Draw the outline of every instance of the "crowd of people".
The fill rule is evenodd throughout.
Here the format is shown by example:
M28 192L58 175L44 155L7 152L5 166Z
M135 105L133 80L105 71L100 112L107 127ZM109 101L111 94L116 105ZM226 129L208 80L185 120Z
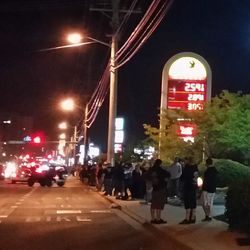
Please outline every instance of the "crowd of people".
M198 185L197 181L199 174L198 166L194 162L192 157L187 157L183 159L176 157L171 165L166 168L162 167L162 161L158 158L151 165L150 162L134 163L136 164L119 162L113 167L107 162L90 166L85 166L81 168L79 175L83 183L93 186L96 186L97 190L108 196L114 196L118 199L126 200L135 199L143 199L145 204L151 204L150 210L151 212L151 223L156 224L167 223L161 217L161 213L168 199L178 198L184 205L186 212L185 219L179 224L191 224L196 222L196 217L197 195ZM214 195L216 190L216 178L217 172L210 157L206 161L206 168L203 178L202 195L203 207L205 215L204 221L212 221L211 212L213 204Z

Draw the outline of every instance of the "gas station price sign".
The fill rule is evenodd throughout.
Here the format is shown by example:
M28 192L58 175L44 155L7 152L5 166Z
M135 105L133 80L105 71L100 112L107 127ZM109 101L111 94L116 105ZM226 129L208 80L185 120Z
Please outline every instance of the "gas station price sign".
M183 80L175 79L169 79L168 83L167 104L167 108L170 109L182 109L190 111L199 110L204 110L204 104L207 100L206 95L207 97L206 88L206 79L202 80L191 80L187 79Z
M181 52L171 57L164 66L162 73L161 100L161 115L164 115L164 110L169 109L174 109L192 112L204 111L205 104L211 100L212 74L211 69L207 61L201 56L192 52ZM194 139L197 135L197 126L191 121L181 118L180 119L177 124L177 130L176 132L179 137L186 141L194 141ZM160 130L164 130L166 126L163 119L160 119ZM162 134L160 134L159 145L159 150L161 149L162 141Z

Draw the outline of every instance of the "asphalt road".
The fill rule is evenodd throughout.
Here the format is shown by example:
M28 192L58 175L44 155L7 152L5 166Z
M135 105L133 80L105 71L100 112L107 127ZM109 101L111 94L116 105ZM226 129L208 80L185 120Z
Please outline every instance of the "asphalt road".
M131 250L135 249L144 250L155 249L159 250L164 249L170 250L177 249L171 242L167 242L159 236L151 232L119 210L110 208L110 204L105 199L88 187L81 184L79 180L71 177L67 181L65 187L60 187L54 186L50 188L46 187L41 187L37 184L33 187L28 187L27 184L11 184L5 181L0 181L0 250L16 249L21 250L31 249L30 250L52 250L100 249Z

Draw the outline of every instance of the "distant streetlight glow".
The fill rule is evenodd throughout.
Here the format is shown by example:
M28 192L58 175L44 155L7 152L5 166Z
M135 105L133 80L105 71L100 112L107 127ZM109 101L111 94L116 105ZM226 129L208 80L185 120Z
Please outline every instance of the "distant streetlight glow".
M69 98L67 99L62 101L61 104L61 108L66 111L73 111L75 107L75 104L73 99Z
M67 123L65 122L61 122L58 126L59 129L67 129Z
M63 133L59 135L59 139L64 140L66 139L66 135L67 134Z
M11 124L11 120L4 120L3 123L6 124Z

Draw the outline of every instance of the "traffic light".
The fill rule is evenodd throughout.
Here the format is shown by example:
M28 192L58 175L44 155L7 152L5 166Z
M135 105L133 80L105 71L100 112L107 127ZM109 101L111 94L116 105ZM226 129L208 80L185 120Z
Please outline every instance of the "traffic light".
M45 137L43 133L38 133L31 135L31 143L35 145L39 145L45 143Z
M40 136L35 136L32 140L32 142L36 144L40 144L41 142L42 141Z

